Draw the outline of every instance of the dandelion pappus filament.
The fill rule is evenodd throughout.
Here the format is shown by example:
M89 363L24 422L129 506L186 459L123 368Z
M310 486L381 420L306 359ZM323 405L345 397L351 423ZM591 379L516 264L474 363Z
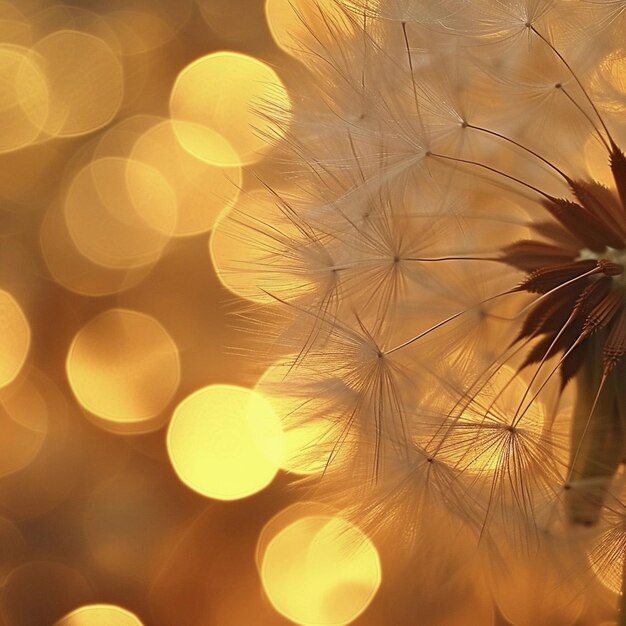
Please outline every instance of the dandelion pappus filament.
M252 284L262 283L275 304L276 320L266 326L274 348L293 354L300 398L323 396L336 410L329 411L326 450L328 461L318 487L359 522L393 542L409 541L409 555L430 553L420 533L434 511L476 538L476 546L491 554L549 552L559 540L578 555L580 550L565 538L572 526L595 526L605 517L624 452L626 323L624 262L626 258L626 132L615 112L620 89L601 90L624 23L623 3L569 2L558 0L448 0L442 4L417 0L352 0L343 3L341 20L330 14L301 38L298 58L302 60L289 129L279 147L288 175L265 184L280 207L279 216L266 222L234 211L229 217L250 243L268 251L248 274ZM285 294L285 279L293 274L308 275L307 291ZM280 238L280 225L288 223L293 236ZM604 161L588 168L591 153Z

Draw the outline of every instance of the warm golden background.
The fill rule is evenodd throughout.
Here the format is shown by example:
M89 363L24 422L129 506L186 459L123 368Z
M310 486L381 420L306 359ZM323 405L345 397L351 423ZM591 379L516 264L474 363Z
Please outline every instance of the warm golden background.
M0 368L0 624L10 626L116 626L236 626L289 623L280 612L303 624L385 624L382 593L367 607L379 584L379 561L373 545L355 540L358 532L315 503L289 508L301 496L287 486L294 475L319 472L319 467L296 467L281 449L280 403L254 394L254 385L275 375L267 361L252 356L258 327L240 299L252 287L214 266L234 243L223 237L208 245L216 221L259 184L258 177L272 171L270 137L282 133L258 113L268 103L288 104L289 74L297 76L297 61L289 51L293 35L302 25L287 0L198 0L74 0L68 4L46 0L0 0Z

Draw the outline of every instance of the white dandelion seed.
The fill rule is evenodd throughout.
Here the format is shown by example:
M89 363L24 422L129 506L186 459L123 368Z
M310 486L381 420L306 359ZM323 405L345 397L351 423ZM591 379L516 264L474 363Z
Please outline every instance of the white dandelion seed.
M278 145L280 177L264 179L262 210L253 193L219 222L212 239L229 238L248 252L217 259L225 281L234 276L238 292L275 310L264 331L271 349L289 357L283 393L301 400L291 419L296 423L327 421L318 445L327 459L321 477L305 479L384 542L402 546L407 561L436 560L440 584L470 546L511 569L510 581L517 580L533 555L559 554L547 575L556 600L542 599L546 614L572 624L583 609L571 599L589 572L576 528L597 527L618 498L614 478L624 457L626 413L625 370L626 338L626 169L625 144L626 81L621 36L626 4L620 0L472 0L349 0L303 31L288 131ZM623 553L621 534L606 531L588 561L597 571ZM500 591L494 600L520 624L532 619ZM456 569L467 583L480 568L476 564ZM436 526L438 539L432 544L426 539Z

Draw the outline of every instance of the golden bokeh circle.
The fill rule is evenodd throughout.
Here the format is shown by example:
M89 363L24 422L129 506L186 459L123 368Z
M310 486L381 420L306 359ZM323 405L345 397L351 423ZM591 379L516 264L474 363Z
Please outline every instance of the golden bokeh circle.
M25 147L37 139L45 125L49 116L50 104L50 92L47 77L42 68L42 58L27 48L15 45L0 44L0 126L3 130L0 134L0 154Z
M124 83L123 68L119 58L106 42L94 35L73 30L59 30L45 37L36 43L33 50L41 56L44 61L45 72L50 88L50 109L45 126L45 131L53 136L65 137L76 136L95 131L111 121L120 108L124 93Z
M120 44L113 29L109 26L104 16L85 7L71 6L67 3L62 4L46 2L43 7L34 14L29 16L29 21L33 35L33 41L37 42L57 32L64 31L90 35L106 43L116 53L120 51Z
M2 331L0 335L0 388L4 387L14 381L23 367L30 348L31 333L28 321L21 307L12 295L4 290L0 290L0 327Z
M184 148L202 160L216 165L231 166L256 162L275 139L282 137L284 133L282 125L269 120L266 115L271 110L288 110L290 103L287 92L280 78L269 65L253 57L236 52L220 51L205 56L191 63L180 72L171 92L170 111L178 138ZM178 121L196 124L195 128L185 125L178 125Z
M227 289L242 298L264 304L276 303L278 298L290 300L311 290L312 279L307 270L307 258L303 256L305 247L300 244L301 233L297 224L285 215L284 206L268 189L252 189L239 197L236 205L231 208L225 208L218 217L212 230L209 245L209 252L213 266L220 281ZM264 226L272 224L269 229Z
M143 626L142 621L133 613L116 605L100 604L94 604L81 607L66 615L56 622L54 626Z
M166 121L166 118L156 115L139 113L122 119L114 125L106 129L97 139L94 144L92 160L108 157L116 157L129 158L134 147L138 139L149 130L160 123Z
M68 230L63 208L54 203L48 207L40 228L39 242L46 266L53 279L66 289L73 292L92 297L104 296L121 292L135 286L149 274L155 264L148 264L128 269L106 267L90 260L83 255L74 243Z
M217 219L209 240L209 252L212 264L221 283L230 291L237 296L260 303L272 302L271 296L263 290L264 284L257 278L259 271L266 267L268 254L263 245L263 237L255 233L251 223L249 227L246 222L252 222L257 219L264 221L276 211L274 202L263 191L253 190L240 198L235 209L227 208L222 211Z
M75 245L86 258L104 267L128 269L154 263L160 256L176 227L177 209L175 193L160 172L145 163L119 157L105 157L91 162L77 172L71 181L65 197L65 214L68 230Z
M327 468L330 454L335 447L330 439L329 421L321 419L315 410L318 403L315 398L305 397L297 394L298 384L290 378L294 371L289 362L281 362L272 365L265 371L255 386L255 390L260 393L269 401L280 421L283 431L284 452L281 469L294 473L303 475L320 474ZM321 412L327 417L327 409L325 405Z
M174 413L167 433L167 447L171 462L180 480L193 490L205 496L222 500L240 499L256 493L269 485L279 470L282 458L282 433L279 421L270 403L254 391L242 387L217 384L200 389L181 402Z
M329 28L329 24L344 31L348 37L352 29L340 4L335 0L318 0L314 2L307 0L265 0L265 15L272 38L281 49L289 54L297 57L306 52L302 42L306 40L312 31L321 32Z
M42 449L48 432L49 408L45 398L34 383L30 376L26 375L15 385L3 390L0 396L0 478L23 469L33 462Z
M255 563L258 573L261 573L263 558L269 544L278 533L291 524L306 517L323 515L333 517L340 514L339 510L328 503L315 501L304 500L300 500L282 509L266 522L260 532L257 538L255 553Z
M277 533L267 545L261 562L261 577L264 590L275 609L289 619L303 626L340 626L351 623L367 608L379 588L381 580L381 568L377 549L365 534L355 526L341 517L326 515L309 515L290 524Z
M109 309L87 322L73 338L66 360L66 370L69 382L76 399L83 408L114 425L127 426L137 432L154 429L153 419L159 416L171 400L180 382L180 366L178 348L164 327L155 319L143 313L125 309Z
M131 159L146 164L160 173L175 193L177 204L177 221L173 235L182 236L196 235L211 229L219 213L226 207L230 207L237 199L242 181L241 167L235 167L224 169L210 164L198 159L190 152L182 148L177 138L175 126L172 121L163 121L145 131L137 140L131 152ZM190 136L200 127L195 124L177 122L176 127L180 130L190 127Z

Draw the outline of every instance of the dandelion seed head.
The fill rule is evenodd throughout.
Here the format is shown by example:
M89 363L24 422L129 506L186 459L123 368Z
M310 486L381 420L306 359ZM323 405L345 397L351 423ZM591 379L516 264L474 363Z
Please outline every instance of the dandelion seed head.
M618 494L614 478L622 462L626 403L622 388L626 342L625 276L626 236L626 136L621 117L626 105L619 29L626 13L622 1L508 0L488 1L354 0L336 5L329 19L308 21L299 37L297 89L291 88L291 123L275 150L280 175L263 181L269 209L253 203L230 211L219 221L213 238L231 236L253 249L248 262L217 260L218 270L246 276L248 281L277 312L266 333L274 349L288 355L286 375L273 392L294 399L287 423L328 425L307 451L323 451L324 470L303 481L385 545L401 549L405 562L415 563L441 550L433 581L458 563L450 538L458 535L459 555L480 555L511 568L503 584L528 575L533 554L550 561L540 620L500 592L501 611L516 623L572 623L583 609L571 599L588 565L581 536L603 527ZM604 542L623 552L619 537ZM458 579L472 579L473 563ZM610 557L592 556L589 562L604 563Z

